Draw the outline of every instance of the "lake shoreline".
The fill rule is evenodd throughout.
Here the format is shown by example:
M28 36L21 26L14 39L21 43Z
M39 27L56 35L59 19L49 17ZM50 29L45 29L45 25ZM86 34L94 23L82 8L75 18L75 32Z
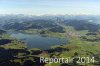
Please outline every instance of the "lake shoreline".
M68 43L66 42L68 42L66 38L60 38L54 37L50 37L46 35L36 34L30 34L17 32L16 34L16 32L12 33L14 32L10 33L10 35L11 37L16 39L21 40L21 41L26 43L28 47L28 49L36 48L43 49L44 50L45 48L45 50L49 48L49 50L51 46L60 45L64 45ZM42 43L42 44L41 45L41 43ZM30 46L29 47L29 45L30 45Z

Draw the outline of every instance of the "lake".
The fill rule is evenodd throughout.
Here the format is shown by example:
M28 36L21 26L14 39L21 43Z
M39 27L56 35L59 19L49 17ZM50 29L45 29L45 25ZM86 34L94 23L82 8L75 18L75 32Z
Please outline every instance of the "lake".
M67 43L67 39L56 38L52 37L45 37L39 34L30 34L18 33L14 32L16 33L12 32L14 33L9 33L12 35L10 36L19 40L21 40L26 43L27 43L28 49L37 48L44 49L48 49L52 46L57 45L62 45Z

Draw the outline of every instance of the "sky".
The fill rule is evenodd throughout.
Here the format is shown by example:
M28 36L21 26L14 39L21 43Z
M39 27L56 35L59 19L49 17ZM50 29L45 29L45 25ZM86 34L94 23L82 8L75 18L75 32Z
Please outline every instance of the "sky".
M20 14L35 15L43 15L47 14L52 15L66 15L64 14L73 15L85 15L83 14L88 15L100 15L100 0L0 0L0 14Z

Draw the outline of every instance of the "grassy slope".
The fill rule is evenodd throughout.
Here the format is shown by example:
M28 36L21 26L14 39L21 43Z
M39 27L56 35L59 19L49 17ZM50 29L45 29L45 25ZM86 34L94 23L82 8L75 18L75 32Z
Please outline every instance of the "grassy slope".
M1 38L0 39L7 39L11 40L11 43L3 45L0 45L0 47L2 47L6 49L23 49L27 48L26 44L22 42L11 37L7 34L2 34L4 35L0 35Z
M96 42L85 41L81 40L78 36L68 36L67 34L68 39L69 37L70 43L63 46L64 47L60 46L58 47L67 48L70 50L68 51L64 51L58 56L60 57L64 57L65 58L69 57L73 57L75 52L79 53L78 54L78 56L83 57L90 57L94 55L100 54L100 49L99 51L100 45L100 41ZM66 27L67 29L65 30L70 31L74 33L77 32L81 35L83 36L84 35L89 32L87 31L76 31L71 27ZM50 64L46 66L48 66L60 66L58 62L57 64L55 63L51 64L51 65ZM93 66L95 65L89 64L85 64L89 66ZM55 48L59 46L57 46L52 47ZM56 54L55 53L55 55L56 55Z

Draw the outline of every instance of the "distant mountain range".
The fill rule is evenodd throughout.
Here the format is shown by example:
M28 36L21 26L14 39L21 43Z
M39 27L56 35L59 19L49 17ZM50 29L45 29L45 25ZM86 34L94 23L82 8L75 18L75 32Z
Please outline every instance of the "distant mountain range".
M75 28L77 30L82 30L97 31L99 28L100 30L100 16L96 16L92 15L88 16L90 15L76 15L78 16L70 15L57 15L53 16L55 15L51 16L53 15L38 16L34 16L20 15L1 15L0 18L0 26L1 26L0 28L7 29L7 30L10 29L20 30L33 29L46 29L56 32L64 32L64 28L62 26L58 25L58 23L66 26L71 26Z

